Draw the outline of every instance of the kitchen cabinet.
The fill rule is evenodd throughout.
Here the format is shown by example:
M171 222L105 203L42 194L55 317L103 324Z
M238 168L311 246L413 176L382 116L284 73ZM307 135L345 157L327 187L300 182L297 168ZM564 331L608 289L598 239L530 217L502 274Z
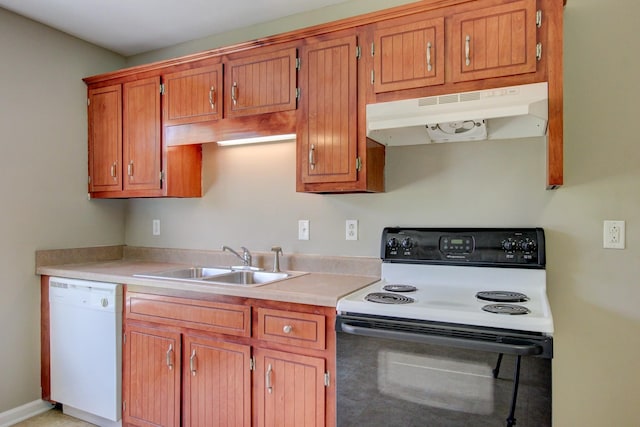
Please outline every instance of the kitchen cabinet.
M254 49L251 55L225 61L225 73L224 77L225 85L225 117L235 117L292 110L296 109L296 66L297 52L295 48L276 50Z
M122 191L122 88L120 84L88 89L88 127L89 177L89 193Z
M89 140L89 192L95 194L120 193L132 190L151 191L160 189L161 134L159 110L160 104L160 77L149 78L95 89L90 88L88 94Z
M122 123L123 139L123 166L126 171L123 182L123 190L161 191L161 130L160 107L160 77L151 77L144 79L123 83L123 119Z
M163 144L161 120L160 76L155 76L130 80L107 85L97 84L88 86L88 143L89 195L93 198L152 197L201 197L201 147L192 145L169 147Z
M438 17L432 18L430 14L419 14L374 24L372 51L374 69L371 78L376 93L392 91L443 84L445 80L445 64L444 17Z
M451 46L452 79L454 82L484 79L535 72L537 60L536 35L536 0L523 0L454 14L451 18L452 37Z
M165 296L127 291L125 313L124 376L123 419L126 425L174 425L181 420L183 426L248 426L252 425L335 426L335 387L329 381L329 372L335 369L335 333L333 329L336 309L330 308L213 295L212 300ZM148 382L155 390L149 397L144 386L148 372L157 372L159 377ZM166 409L177 392L182 405ZM157 394L162 394L162 409L152 405ZM176 380L171 378L177 371L183 374Z
M256 360L256 379L254 383L254 396L256 407L256 421L255 425L260 427L295 426L318 427L325 426L325 359L260 348L255 348L254 353Z
M180 382L181 338L178 332L160 328L145 327L137 325L127 325L125 329L126 341L123 346L124 357L123 406L123 421L126 425L180 427Z
M90 88L89 98L96 108L89 109L90 197L197 197L201 196L200 153L195 147L206 142L297 132L296 191L324 193L384 191L385 147L366 137L366 104L426 97L543 82L547 82L549 90L549 116L547 138L547 188L557 188L563 183L563 47L563 0L451 0L444 2L418 2L164 61L83 79ZM118 95L116 85L157 76L164 76L168 95L163 100L160 189L144 187L159 180L150 178L158 162L150 161L149 166L133 165L134 173L145 177L126 184L130 164L111 148L118 145L117 117L127 113L119 110ZM147 123L133 133L149 132L153 124Z
M298 110L297 151L297 191L319 192L382 191L384 186L382 175L384 163L384 147L359 137L358 120L361 113L358 101L358 72L357 39L355 31L345 31L327 38L317 38L309 40L300 49L301 64L299 75L301 90L301 104Z
M250 346L185 335L185 345L183 378L184 384L184 398L183 417L185 426L224 426L251 427L251 374L249 369L250 353Z
M175 72L163 74L163 126L169 126L212 121L222 118L222 98L223 83L222 63L202 66Z

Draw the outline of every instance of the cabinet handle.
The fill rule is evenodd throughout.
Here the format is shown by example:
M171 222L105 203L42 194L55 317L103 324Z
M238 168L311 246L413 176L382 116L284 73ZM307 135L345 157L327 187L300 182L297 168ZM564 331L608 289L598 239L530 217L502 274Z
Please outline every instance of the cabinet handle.
M168 367L169 371L173 369L173 361L172 363L173 355L173 347L171 343L166 353L166 363Z
M272 366L273 365L269 364L266 373L265 378L266 386L268 393L272 394L273 388L271 382Z
M309 151L309 165L311 170L313 170L315 167L315 157L314 153L315 151L315 146L316 145L312 144Z
M466 66L469 66L471 64L470 57L470 37L468 34L465 39L465 60Z
M127 168L128 172L128 176L132 177L133 175L133 161L130 161Z
M213 86L211 86L209 93L209 101L211 108L211 109L215 109L215 87Z
M426 53L427 65L427 69L429 72L432 71L431 54L432 45L431 42L428 42L427 45Z
M233 103L233 105L237 105L237 95L236 97L237 82L233 82L231 90L231 96Z
M196 351L194 348L190 357L190 369L192 376L195 376L196 374L196 370L195 366L196 360Z
M117 178L117 170L116 165L117 167L117 162L113 162L113 164L111 166L111 175L114 180Z
M283 327L283 331L286 335L287 334L291 333L293 328L292 327L291 325L286 325Z

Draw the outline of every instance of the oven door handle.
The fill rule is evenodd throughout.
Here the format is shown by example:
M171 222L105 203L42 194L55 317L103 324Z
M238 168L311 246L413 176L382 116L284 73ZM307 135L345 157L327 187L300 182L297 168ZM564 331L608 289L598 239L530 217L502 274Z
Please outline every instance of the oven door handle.
M514 338L507 338L500 342L483 341L478 339L453 337L448 336L432 335L426 333L398 331L357 326L349 323L344 319L338 319L338 330L350 334L362 336L410 341L428 344L448 346L466 349L518 355L525 356L533 356L542 354L544 349L540 344L525 340Z

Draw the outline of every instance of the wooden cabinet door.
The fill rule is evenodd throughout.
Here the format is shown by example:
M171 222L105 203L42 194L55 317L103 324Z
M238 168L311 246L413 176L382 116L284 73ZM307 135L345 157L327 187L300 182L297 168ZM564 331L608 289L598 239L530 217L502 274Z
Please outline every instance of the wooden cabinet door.
M123 156L125 176L123 190L160 190L161 186L160 174L161 170L161 149L160 90L160 76L124 83L123 88Z
M451 20L452 34L452 81L465 81L536 72L536 0L523 0L514 2L483 9L470 11L453 15Z
M181 350L179 333L161 329L147 328L128 325L126 332L126 339L124 343L123 414L123 421L137 426L161 426L165 427L180 426L180 360Z
M301 48L301 66L300 70L301 104L298 113L297 156L298 178L299 184L357 181L356 163L357 151L357 64L356 52L357 40L355 34L343 37L309 43Z
M387 21L379 25L374 31L374 43L372 52L374 65L374 91L377 93L435 85L444 83L445 76L444 71L444 17L429 19L423 19L413 22L408 22L406 18ZM414 21L416 17L410 17Z
M163 95L163 125L167 126L185 124L216 120L220 119L222 114L222 63L163 75L164 90Z
M89 192L104 191L120 191L122 187L122 91L120 83L115 85L94 89L89 87L88 94L88 134L89 186Z
M184 353L183 387L184 397L183 417L184 425L194 427L201 426L214 427L218 426L251 427L251 391L250 346L185 336Z
M225 98L225 117L233 117L290 110L296 109L296 49L292 48L252 56L229 61L225 65Z
M325 388L324 383L325 363L324 359L259 348L255 348L256 368L254 380L254 396L256 420L254 425L262 427L272 426L285 427L325 427Z

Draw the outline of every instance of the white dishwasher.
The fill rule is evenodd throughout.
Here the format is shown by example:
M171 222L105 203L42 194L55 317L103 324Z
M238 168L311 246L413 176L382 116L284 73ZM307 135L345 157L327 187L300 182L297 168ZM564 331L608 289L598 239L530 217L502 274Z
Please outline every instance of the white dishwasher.
M103 427L121 426L121 412L122 286L117 284L55 277L49 279L51 399L63 405L63 412Z

